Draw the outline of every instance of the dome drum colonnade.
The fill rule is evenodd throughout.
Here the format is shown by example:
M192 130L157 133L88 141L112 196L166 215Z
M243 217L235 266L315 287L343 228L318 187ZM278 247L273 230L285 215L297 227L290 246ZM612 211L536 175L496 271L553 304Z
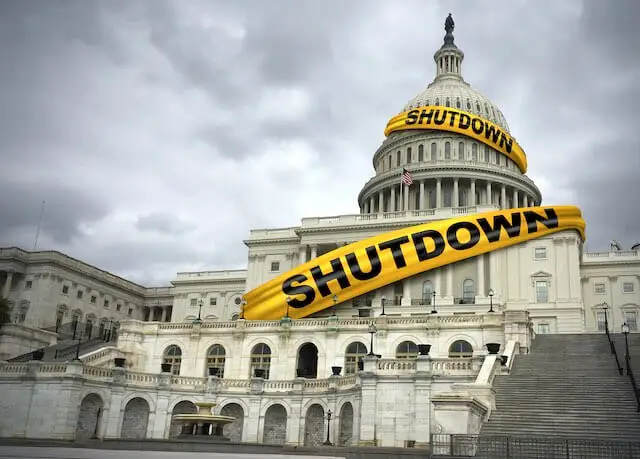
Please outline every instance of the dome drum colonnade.
M506 208L537 206L541 204L541 193L531 179L521 172L512 160L490 147L459 134L424 129L416 132L398 131L391 133L374 155L373 162L376 174L363 188L358 199L361 214L415 210L419 211L440 208L454 208L484 205ZM448 24L443 46L435 53L436 76L433 82L423 91L406 104L402 113L421 107L449 107L463 110L491 121L506 133L510 131L503 114L488 98L465 82L461 73L461 65L465 55L454 43L452 19ZM402 185L400 179L404 169L412 173L413 185Z

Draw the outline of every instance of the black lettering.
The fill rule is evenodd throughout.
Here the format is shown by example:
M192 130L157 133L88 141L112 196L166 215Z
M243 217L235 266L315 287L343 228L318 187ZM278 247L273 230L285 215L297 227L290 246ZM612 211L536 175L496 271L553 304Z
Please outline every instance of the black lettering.
M480 119L476 118L474 118L471 123L471 125L472 129L475 134L480 135L483 131L485 126L484 122Z
M540 222L545 226L550 229L558 227L559 223L557 214L553 208L543 209L546 215L543 216L533 211L525 211L523 212L525 220L527 224L528 233L534 233L538 231L538 227L537 223Z
M336 258L329 261L333 270L325 274L321 270L319 266L312 267L310 271L320 294L324 297L331 295L332 293L327 285L329 281L337 280L339 285L343 289L350 287L350 283L339 258Z
M494 126L487 123L486 127L485 136L486 139L490 139L491 137L491 141L495 144L499 141L498 140L502 133L502 131Z
M499 144L500 148L504 148L506 152L510 154L512 151L513 143L513 139L507 136L503 133L501 132L500 142Z
M471 118L469 115L465 114L460 114L459 122L458 127L463 130L465 130L469 128L471 124Z
M316 294L313 288L307 285L294 285L294 282L298 284L307 281L307 276L300 274L296 274L284 281L282 285L282 291L287 295L304 295L304 299L300 300L293 298L289 301L289 305L294 308L302 308L309 305L314 301Z
M480 231L472 222L462 222L454 223L447 229L447 241L452 248L456 250L465 250L473 247L480 241ZM465 230L469 232L470 238L468 242L461 243L458 237L458 231Z
M369 272L364 272L355 254L351 253L347 254L345 257L350 269L351 273L355 279L362 281L368 280L378 276L381 272L381 262L375 246L370 246L366 248L366 253L368 257L371 268Z
M422 262L439 256L445 250L445 244L443 236L438 231L432 230L428 230L412 234L411 237L415 247L419 261ZM435 247L433 251L429 252L426 247L424 239L429 238L433 240Z
M476 221L485 234L489 242L496 242L500 239L501 229L504 229L510 238L518 236L521 231L521 213L511 213L511 221L510 223L504 215L497 215L493 217L493 225L490 224L486 218L481 218Z
M407 236L403 236L398 238L378 244L379 250L391 249L391 252L394 259L395 264L397 268L402 268L406 266L406 260L404 259L404 255L402 251L401 245L409 242L409 238Z
M428 110L422 110L417 124L430 124L434 113L432 108L427 111ZM424 121L426 118L426 123Z
M419 110L410 110L407 115L407 119L405 120L405 124L408 125L412 125L417 123Z
M454 126L455 120L459 113L450 111L450 117L451 117L449 125L452 127Z
M442 125L444 122L446 118L448 110L442 110L442 116L439 120L438 116L440 112L440 110L436 110L435 113L434 119L433 121L435 125Z

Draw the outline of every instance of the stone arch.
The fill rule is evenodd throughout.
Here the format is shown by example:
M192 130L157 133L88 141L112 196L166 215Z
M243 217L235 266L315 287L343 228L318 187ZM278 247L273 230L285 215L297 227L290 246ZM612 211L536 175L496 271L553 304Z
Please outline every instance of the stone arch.
M176 344L170 344L164 348L162 355L163 357L162 363L165 364L171 365L171 374L176 375L180 374L181 363L183 356L182 348Z
M102 421L102 415L104 408L104 402L102 397L98 393L92 392L84 396L80 405L76 427L75 438L77 440L86 440L91 438L98 434L100 425Z
M132 397L126 404L124 410L121 427L120 438L129 439L136 439L140 440L146 438L150 411L150 406L146 399L141 397Z
M359 369L359 360L367 355L368 349L367 345L358 340L354 340L347 345L344 349L344 374L346 375L356 373Z
M239 443L242 441L245 412L243 408L240 404L231 401L223 406L220 411L220 415L234 417L235 421L224 426L223 431L224 435L228 437L232 442Z
M145 400L149 406L150 413L154 413L156 408L155 405L155 401L150 397L148 393L140 392L134 393L129 395L123 399L122 405L123 407L132 400L136 398L141 398Z
M262 377L269 380L271 364L271 359L274 354L272 348L267 344L261 341L256 344L251 348L250 355L250 377Z
M194 403L190 400L179 400L173 407L171 414L170 437L173 438L177 437L180 433L181 426L173 422L173 416L179 414L193 414L197 412L197 409Z
M474 349L478 349L479 347L475 339L469 335L465 334L456 334L448 338L445 351L447 353L453 343L460 340L466 341L471 344L472 348Z
M261 337L257 336L246 343L246 348L250 354L252 349L258 344L263 343L269 346L272 352L272 355L277 355L280 349L274 341L268 337Z
M398 344L394 350L395 358L398 359L406 359L417 358L419 353L417 344L412 340L404 340Z
M317 346L311 342L306 342L298 348L296 358L296 377L301 377L314 379L317 378L318 372L318 357L319 351Z
M459 339L450 344L448 348L448 356L451 358L468 358L473 356L473 345L469 342L463 339Z
M287 439L287 411L283 405L279 403L272 403L267 409L264 416L263 439L263 443L268 444L285 444Z
M400 343L407 341L411 341L417 344L422 344L423 339L420 338L414 335L405 334L397 337L392 341L391 342L389 348L389 352L395 352L395 351Z
M217 377L224 378L224 373L227 355L227 351L224 345L216 342L206 348L206 360L205 377L211 374L210 372L212 369Z
M319 446L324 442L325 436L325 412L323 406L317 403L313 403L306 411L305 416L304 443L305 446Z
M354 410L351 402L346 402L342 404L339 413L339 423L338 438L336 442L337 446L350 446L353 438L354 422Z

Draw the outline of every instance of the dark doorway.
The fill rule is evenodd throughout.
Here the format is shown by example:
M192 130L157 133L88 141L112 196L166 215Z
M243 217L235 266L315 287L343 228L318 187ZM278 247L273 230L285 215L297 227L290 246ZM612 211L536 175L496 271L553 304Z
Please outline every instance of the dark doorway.
M310 343L306 343L300 347L298 354L297 372L296 376L299 377L310 378L317 379L318 350L314 344Z

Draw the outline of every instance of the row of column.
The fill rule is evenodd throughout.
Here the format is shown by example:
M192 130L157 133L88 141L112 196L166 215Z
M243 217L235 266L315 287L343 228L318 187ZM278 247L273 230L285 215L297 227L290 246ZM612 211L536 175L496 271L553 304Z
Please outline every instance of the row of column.
M12 285L14 273L13 271L8 271L2 291L2 298L8 298L9 293Z
M372 196L363 203L362 213L390 212L410 210L425 210L430 208L425 201L425 185L428 180L420 180L409 186L404 184L393 186L389 189L378 192L377 196ZM474 206L484 204L494 204L492 182L486 182L484 196L478 194L481 190L476 185L476 180L471 178L468 189L468 202L460 203L460 186L458 177L452 179L451 207L459 207ZM513 188L511 192L511 207L529 207L530 203L529 196ZM442 179L438 177L435 181L435 208L444 208ZM507 186L499 183L500 194L498 203L503 207L508 207L503 203L507 203ZM418 209L412 209L410 204L411 198L415 201L416 194L411 189L417 182L419 189ZM531 199L531 205L535 204Z
M151 321L170 322L172 314L172 306L155 306L153 307L145 307L143 311L144 311L144 321Z

